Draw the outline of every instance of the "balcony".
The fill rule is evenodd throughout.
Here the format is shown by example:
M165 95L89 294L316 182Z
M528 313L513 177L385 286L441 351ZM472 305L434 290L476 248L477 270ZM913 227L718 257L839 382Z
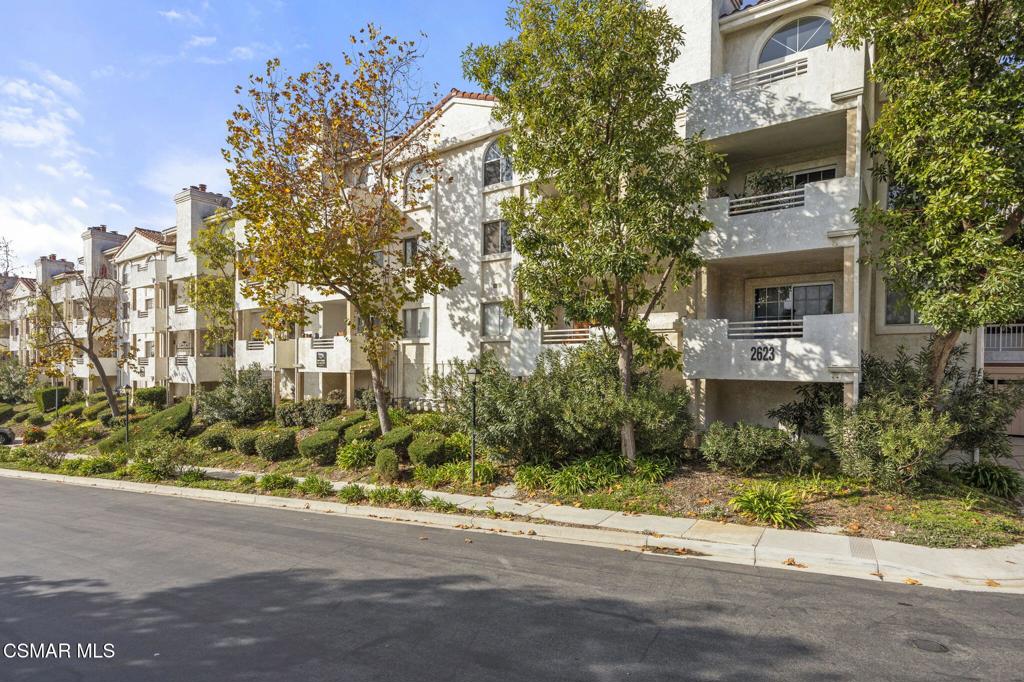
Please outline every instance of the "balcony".
M163 378L166 376L166 366L156 358L152 356L143 356L136 359L137 368L131 372L133 378L146 380L150 382L154 382Z
M352 347L350 339L346 336L335 336L322 338L302 338L298 340L298 363L304 372L332 372L347 373L352 371Z
M197 318L196 311L187 304L179 304L173 306L168 309L168 328L176 331L197 329Z
M692 100L685 125L687 136L703 131L705 138L710 140L837 111L844 108L834 101L847 93L861 90L864 84L864 58L860 51L840 47L833 50L819 47L801 53L799 58L736 75L726 74L693 85Z
M859 202L859 176L848 176L806 184L802 187L769 194L739 198L724 197L708 200L705 204L705 215L714 223L714 229L704 234L697 243L698 253L708 260L829 248L834 246L829 233L838 234L857 228L852 212Z
M132 288L148 286L152 286L155 282L164 278L166 270L165 264L163 260L154 260L144 264L129 264L127 268L127 277L122 276L122 285L128 288Z
M182 279L194 276L197 271L197 262L194 254L189 254L184 256L176 255L168 259L167 268L167 276L171 279Z
M262 369L270 369L275 363L274 344L268 341L256 340L240 340L236 342L236 350L235 354L236 362L236 367L246 367L254 363L258 364Z
M78 378L88 378L91 376L99 376L97 372L90 361L84 356L76 357L72 365L72 375ZM105 375L109 378L114 378L117 374L117 361L113 358L100 358L100 362L103 368Z
M590 339L595 328L588 326L583 327L541 328L541 343L544 345L575 345L587 343Z
M223 371L223 367L232 365L234 361L230 358L220 357L198 357L180 352L173 357L165 358L167 365L167 377L170 382L195 385L200 383L220 381Z
M1009 325L995 325L986 327L984 339L984 361L986 365L1024 364L1024 323Z
M720 319L686 320L683 333L683 375L689 379L713 379L833 382L849 377L858 365L859 355L857 320L853 312L829 315L807 316L800 320L743 322Z

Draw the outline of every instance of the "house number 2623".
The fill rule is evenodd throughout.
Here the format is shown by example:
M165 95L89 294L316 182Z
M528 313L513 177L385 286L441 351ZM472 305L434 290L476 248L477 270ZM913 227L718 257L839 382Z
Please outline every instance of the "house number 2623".
M760 345L751 347L750 352L750 359L753 361L774 361L776 358L776 349L774 346Z

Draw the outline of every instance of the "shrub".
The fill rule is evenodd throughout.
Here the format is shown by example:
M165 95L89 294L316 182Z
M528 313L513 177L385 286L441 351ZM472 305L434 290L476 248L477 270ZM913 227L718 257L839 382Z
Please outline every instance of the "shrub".
M362 486L355 484L350 484L341 488L338 493L339 498L344 502L350 504L354 504L362 501L366 499L366 494Z
M185 400L173 406L154 413L139 422L133 433L133 437L142 440L146 440L171 436L184 436L188 431L192 423L193 414L191 401Z
M142 388L136 389L133 393L133 398L136 403L141 406L149 405L155 408L162 408L166 406L167 400L167 391L166 387L160 386Z
M98 419L99 415L105 410L109 410L109 404L104 399L84 408L82 412L83 418L90 419Z
M542 464L540 465L522 465L516 471L514 480L518 489L528 492L536 492L545 489L548 485L548 481L553 471L551 467L547 465Z
M375 440L381 433L380 424L375 420L368 420L357 423L351 426L344 431L344 438L346 443L351 443L360 440Z
M338 416L321 423L319 427L322 430L329 430L343 433L350 427L367 419L367 413L362 410L357 412Z
M642 456L637 458L632 472L632 476L637 479L649 483L660 483L674 473L677 467L676 462L667 457L658 457Z
M205 448L216 451L225 451L232 449L232 443L231 439L234 428L229 422L219 422L207 428L197 439L198 443Z
M35 426L42 426L46 423L46 419L43 414L32 412L34 413L30 413L27 419L28 424Z
M1024 490L1024 478L1012 468L987 460L982 460L977 463L961 463L953 467L954 474L965 484L983 491L990 495L1007 499L1013 499L1021 495Z
M260 431L255 444L256 452L263 458L269 461L279 461L293 457L298 454L296 443L296 429L275 428Z
M325 466L333 465L336 459L338 447L339 436L337 432L321 430L308 436L297 445L302 456L311 460L320 465Z
M303 494L315 497L326 497L333 494L333 487L330 481L315 475L308 475L297 487Z
M387 433L383 434L377 442L377 447L388 448L394 449L401 457L407 456L408 447L413 438L413 431L411 426L397 426Z
M777 468L785 462L790 454L793 446L790 436L784 431L741 422L732 427L719 422L713 422L704 435L700 448L701 454L712 470L723 468L745 474Z
M62 464L62 470L69 475L92 476L114 472L117 468L119 464L109 457L100 456L102 457L96 457L67 460Z
M368 493L367 497L370 503L376 505L401 504L403 500L403 493L402 489L394 486L372 488Z
M399 461L397 453L394 450L386 448L382 448L377 450L374 469L375 475L378 481L385 482L392 482L397 480L399 475Z
M469 461L458 461L456 462L448 462L439 466L429 466L421 464L414 468L413 476L416 481L428 487L433 488L451 484L470 484L471 465ZM498 473L496 466L488 460L478 460L476 464L476 485L488 485L497 481Z
M195 468L183 470L178 479L179 481L186 484L194 484L206 480L206 475L201 469Z
M63 416L67 415L77 417L81 417L84 410L84 405L80 404L72 405L65 409L61 411L61 415Z
M53 447L68 452L80 447L86 440L88 436L83 422L75 416L67 415L59 418L52 423L48 438Z
M198 393L198 413L214 421L230 421L238 425L254 424L265 420L274 415L270 382L258 364L254 363L235 372L234 368L226 364L221 382L215 389Z
M13 355L9 355L0 359L0 402L16 403L25 401L29 399L29 391L31 384L31 370L28 366L22 365Z
M831 447L837 454L842 472L850 476L867 479L884 489L897 489L915 486L926 475L936 468L958 428L946 414L937 414L932 408L930 395L925 394L911 402L896 392L881 396L873 396L863 399L852 409L833 408L825 413L826 436Z
M449 478L450 472L445 470L440 467L428 466L423 464L414 466L413 475L413 479L417 482L429 488L436 488L450 483Z
M37 409L41 412L47 412L56 409L58 405L62 406L68 404L67 397L69 393L69 389L62 386L39 388L34 393L34 400Z
M411 462L415 465L437 466L448 460L445 445L446 436L438 432L424 432L416 436L408 446L407 451Z
M446 436L444 444L445 452L448 459L458 460L469 459L471 455L472 443L471 436L462 432L456 432ZM482 452L478 442L477 453L478 457Z
M13 406L6 404L0 404L0 424L4 424L14 415L14 411Z
M432 511L444 513L453 513L458 511L459 509L457 505L449 501L436 497L428 499L428 506Z
M270 491L292 489L298 485L297 479L289 475L278 473L269 473L262 476L258 481L257 486L264 491Z
M256 487L257 479L256 475L246 474L238 477L235 482L237 487L246 490L251 490Z
M26 428L22 436L24 444L33 444L43 442L46 438L46 433L42 428L33 425Z
M370 466L375 461L375 450L373 445L370 441L362 440L358 440L350 443L343 444L337 451L336 461L337 465L349 470L360 469Z
M840 383L810 383L797 386L795 390L799 397L797 400L783 404L767 412L766 416L777 421L798 435L824 435L824 416L826 409L843 405L843 389Z
M415 432L432 431L447 433L447 429L450 425L448 420L443 414L432 412L427 412L414 415L410 417L409 422Z
M129 470L131 476L140 480L152 482L180 477L186 470L196 468L201 461L202 451L191 441L172 436L156 440L138 441L132 444L131 463Z
M277 424L283 427L306 427L302 403L295 402L288 400L279 403L275 410L275 420Z
M230 434L231 447L243 455L252 456L257 455L256 442L261 432L249 429L234 429Z
M747 518L770 524L777 528L794 528L806 522L798 497L792 490L785 488L774 482L762 482L746 488L728 502L738 513Z
M22 412L14 414L13 419L14 423L21 423L27 420L30 415L28 412Z
M304 426L320 426L325 422L334 418L342 411L343 407L342 402L317 398L309 398L300 403L303 409Z

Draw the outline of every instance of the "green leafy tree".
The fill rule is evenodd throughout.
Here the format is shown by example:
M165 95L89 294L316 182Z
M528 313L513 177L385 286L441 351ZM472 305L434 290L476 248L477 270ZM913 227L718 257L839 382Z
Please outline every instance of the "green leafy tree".
M16 403L26 400L31 384L31 368L21 365L17 358L11 356L0 359L0 402Z
M701 263L693 248L698 237L712 226L701 214L700 203L707 188L723 180L722 163L698 137L682 139L676 126L690 99L689 87L669 83L669 69L679 56L684 31L673 24L664 8L650 9L643 0L517 0L508 11L508 23L515 37L494 46L470 46L463 55L465 73L499 101L493 115L510 129L502 144L520 175L538 178L529 188L529 197L504 200L502 207L514 245L524 258L514 277L523 299L513 309L518 324L552 323L560 312L569 320L594 323L604 329L604 341L617 352L621 395L628 401L633 392L634 368L638 362L653 368L675 366L680 357L649 329L648 321L672 288L687 284ZM620 425L622 453L632 461L636 453L634 420L626 415Z
M871 206L857 212L865 236L874 238L874 257L893 288L904 293L923 322L936 326L931 381L937 389L961 333L989 323L1010 323L1024 317L1024 99L1024 4L1019 0L837 0L833 3L834 42L857 47L866 41L875 47L869 75L888 96L867 139L890 186L888 207Z
M190 243L191 250L198 255L198 275L187 282L187 294L197 312L201 315L204 322L204 348L208 351L220 344L230 346L235 338L235 256L236 246L233 234L233 224L227 213L219 213L211 217Z
M458 284L462 280L444 248L421 230L415 256L402 258L401 239L417 230L403 211L406 202L429 191L438 176L438 163L431 151L433 123L416 83L422 51L413 43L387 36L371 25L352 39L353 49L342 57L351 77L343 79L330 63L322 63L297 76L282 76L278 59L269 61L265 74L251 77L247 103L240 105L229 122L228 148L224 153L239 214L247 219L246 238L239 264L243 292L265 308L264 321L271 330L287 333L319 308L294 285L306 286L324 296L344 296L354 313L349 324L360 320L358 341L368 361L381 431L390 430L384 375L404 331L400 315L404 305Z

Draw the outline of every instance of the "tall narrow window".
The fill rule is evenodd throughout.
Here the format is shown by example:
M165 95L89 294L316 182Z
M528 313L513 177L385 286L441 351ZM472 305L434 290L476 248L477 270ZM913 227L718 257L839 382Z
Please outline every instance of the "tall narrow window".
M482 303L482 335L485 337L506 337L511 333L512 325L511 318L506 316L503 303L498 302Z
M418 249L418 238L416 237L402 239L403 259L403 264L408 266L412 264L415 259Z
M784 26L771 37L763 48L759 58L759 65L763 65L789 56L807 50L827 44L830 39L832 26L830 20L820 17L803 17Z
M511 163L507 156L502 152L497 141L490 144L485 151L484 158L484 186L487 186L503 182L507 182L513 180L513 175Z
M506 253L511 252L512 248L511 241L508 234L508 227L505 220L488 222L484 224L484 246L483 255L490 255Z
M885 325L909 325L920 324L916 311L910 305L905 294L899 291L893 289L886 285L885 308Z
M403 309L403 316L404 338L409 339L419 339L429 337L429 308Z
M407 206L414 207L423 205L429 203L430 196L430 192L433 186L431 172L427 165L421 163L417 163L410 168L406 176L405 187L405 202Z

